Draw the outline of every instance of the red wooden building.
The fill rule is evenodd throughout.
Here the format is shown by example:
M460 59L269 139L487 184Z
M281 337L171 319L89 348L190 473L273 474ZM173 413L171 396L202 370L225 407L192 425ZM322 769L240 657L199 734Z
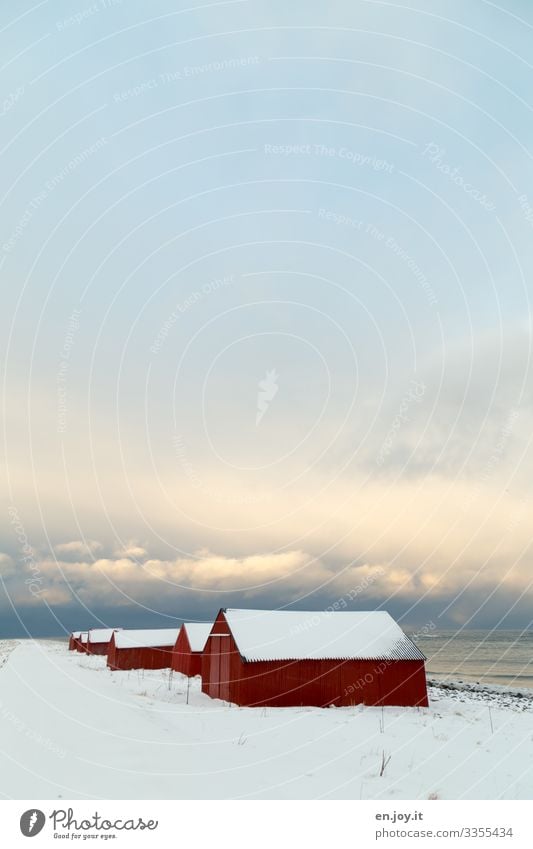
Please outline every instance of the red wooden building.
M81 631L75 631L70 634L69 640L69 644L68 648L70 652L71 651L76 650L78 645L79 639L82 633Z
M202 669L202 691L212 697L247 706L345 706L354 704L412 706L428 706L424 656L386 611L354 612L305 612L222 609L217 616L203 652Z
M204 647L212 627L212 623L184 623L181 628L173 651L172 660L172 669L190 677L201 675L202 655Z
M114 632L122 629L118 628L115 628L113 629L90 629L88 633L87 646L87 653L97 655L107 655L111 638Z
M80 632L79 638L75 642L75 649L79 652L83 653L87 653L87 646L88 632Z
M179 632L178 628L172 629L132 630L121 630L113 632L109 645L107 660L108 667L113 670L142 669L154 669L171 668L172 654Z

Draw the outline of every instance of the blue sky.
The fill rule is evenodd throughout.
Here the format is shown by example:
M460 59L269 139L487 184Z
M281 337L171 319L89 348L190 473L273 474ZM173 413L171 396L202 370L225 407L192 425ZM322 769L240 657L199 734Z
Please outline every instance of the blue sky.
M125 1L78 4L46 2L3 11L0 22L2 59L0 247L3 422L0 559L2 633L55 633L90 624L136 624L208 616L224 605L324 607L343 598L351 608L385 607L408 625L528 627L531 616L530 490L531 378L530 371L533 198L531 11L528 3L338 2L329 4L236 2L153 7Z

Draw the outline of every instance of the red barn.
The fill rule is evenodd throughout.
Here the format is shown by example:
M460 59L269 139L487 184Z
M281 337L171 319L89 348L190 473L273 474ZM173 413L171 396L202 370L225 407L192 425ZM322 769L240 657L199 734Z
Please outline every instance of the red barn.
M171 668L172 654L180 629L174 628L172 629L138 630L125 630L115 631L112 635L109 645L107 664L110 669L115 670L142 669L154 669Z
M202 669L202 691L212 697L247 706L346 706L354 704L408 706L428 706L424 656L386 611L355 612L307 612L222 609L216 619L203 652Z
M122 630L119 627L114 629L90 629L88 633L87 646L87 653L95 655L107 655L111 638L114 632L120 630Z
M212 623L184 623L181 628L173 651L172 662L172 669L190 677L201 675L202 653L206 642L212 627Z
M78 652L87 653L87 646L88 632L80 632L79 638L76 641L75 647Z
M69 638L69 643L68 650L71 651L76 650L78 645L79 639L82 633L81 631L72 632Z

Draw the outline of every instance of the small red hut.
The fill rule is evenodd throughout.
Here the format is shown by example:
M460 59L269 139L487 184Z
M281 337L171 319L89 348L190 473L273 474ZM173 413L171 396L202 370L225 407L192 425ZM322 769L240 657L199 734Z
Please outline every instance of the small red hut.
M90 629L88 633L87 646L87 653L95 655L107 655L111 638L114 632L122 629L118 628L115 628L113 629Z
M68 650L71 651L76 650L78 645L79 639L82 633L81 631L75 631L70 634Z
M83 653L87 653L87 646L88 632L80 632L79 638L77 638L75 647L76 651Z
M204 649L202 663L202 691L212 697L247 706L345 706L355 704L409 706L428 706L424 656L386 611L355 612L312 612L221 609L216 619Z
M190 677L201 675L202 653L206 642L212 627L212 623L184 623L181 628L173 650L172 661L172 669Z
M179 632L178 628L171 629L133 630L121 630L113 632L109 645L107 664L110 669L115 670L142 669L155 669L170 668L172 661L172 654Z

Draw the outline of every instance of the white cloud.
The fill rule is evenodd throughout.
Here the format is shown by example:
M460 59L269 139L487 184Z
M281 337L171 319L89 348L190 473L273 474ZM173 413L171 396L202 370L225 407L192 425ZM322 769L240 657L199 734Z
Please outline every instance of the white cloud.
M60 555L85 556L88 554L94 554L103 548L99 541L87 539L88 540L77 540L55 545L54 548L55 553Z
M330 593L341 595L351 592L353 597L365 592L371 597L383 590L383 583L386 579L386 570L381 566L371 564L343 569L333 566L328 567L302 550L275 554L256 554L240 558L228 558L211 552L195 558L180 558L172 560L151 559L142 565L129 558L103 558L94 562L42 560L37 565L40 592L33 599L24 583L26 572L9 587L10 595L15 604L36 604L45 601L59 606L70 603L76 595L87 605L110 604L117 606L128 605L133 601L157 607L172 594L178 598L183 589L212 593L241 592L245 598L257 598L265 591L277 595L285 602L294 601L320 587L328 587ZM214 603L214 607L221 601L219 597Z
M134 540L130 540L124 545L116 549L114 553L117 558L127 558L139 560L144 559L147 555L147 550Z

